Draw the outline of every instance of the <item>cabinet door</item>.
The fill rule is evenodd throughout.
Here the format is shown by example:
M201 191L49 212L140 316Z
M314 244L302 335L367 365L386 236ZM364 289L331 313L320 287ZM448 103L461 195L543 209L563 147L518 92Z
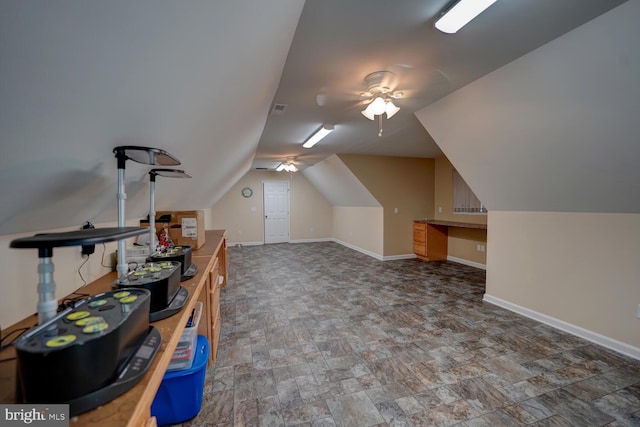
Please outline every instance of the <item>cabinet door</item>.
M425 257L427 252L426 247L426 224L422 223L414 223L413 236L413 247L414 253L420 257Z
M209 273L208 299L210 308L210 313L208 319L207 318L209 333L208 338L209 340L211 353L209 357L209 365L215 361L214 343L217 347L217 337L215 332L216 327L220 327L218 319L220 316L220 271L218 258L216 258L214 264Z

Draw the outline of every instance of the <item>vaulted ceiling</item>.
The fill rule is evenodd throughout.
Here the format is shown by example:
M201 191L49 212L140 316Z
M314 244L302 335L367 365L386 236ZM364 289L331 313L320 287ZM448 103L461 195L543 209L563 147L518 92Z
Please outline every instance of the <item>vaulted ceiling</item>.
M433 28L434 19L448 0L405 0L393 2L379 0L229 1L114 0L107 2L25 0L18 2L1 0L0 9L0 235L116 219L116 165L112 150L117 145L142 145L165 149L182 161L181 167L193 176L193 180L157 180L157 209L197 209L210 207L251 168L271 167L291 156L304 168L337 153L432 157L441 151L413 113L624 2L620 0L527 0L498 2L456 35L444 35ZM397 103L401 111L385 123L383 137L377 137L378 125L360 114L365 75L382 69L395 72L394 87L404 93ZM143 217L148 212L148 167L129 161L126 168L127 218ZM301 143L324 122L335 124L336 129L324 142L309 150L301 149ZM287 105L283 114L271 114L274 103Z

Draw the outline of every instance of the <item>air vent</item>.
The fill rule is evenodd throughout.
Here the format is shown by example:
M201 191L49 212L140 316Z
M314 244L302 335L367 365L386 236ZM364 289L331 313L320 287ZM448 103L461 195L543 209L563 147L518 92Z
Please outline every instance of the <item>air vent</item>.
M287 105L285 104L274 104L273 108L272 109L271 114L275 114L280 115L284 113L287 108Z
M256 167L255 170L269 170L269 168L265 167Z

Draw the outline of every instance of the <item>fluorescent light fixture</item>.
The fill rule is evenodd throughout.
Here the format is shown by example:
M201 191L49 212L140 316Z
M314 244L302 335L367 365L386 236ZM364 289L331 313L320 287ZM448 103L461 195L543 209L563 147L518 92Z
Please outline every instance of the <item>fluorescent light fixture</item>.
M324 124L321 128L308 139L303 145L304 148L311 148L327 135L334 130L334 126L330 124Z
M459 0L454 6L449 9L436 21L435 26L437 29L445 33L451 34L455 33L477 16L494 3L497 0Z

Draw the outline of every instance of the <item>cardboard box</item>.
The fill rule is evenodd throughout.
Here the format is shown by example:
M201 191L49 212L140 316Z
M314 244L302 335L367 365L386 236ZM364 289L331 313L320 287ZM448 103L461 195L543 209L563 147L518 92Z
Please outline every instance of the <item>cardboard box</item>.
M204 212L200 210L194 210L192 211L160 211L156 212L156 218L160 218L164 215L170 215L169 234L175 245L189 245L194 250L198 249L204 245L205 241L204 216ZM156 223L156 229L158 232L162 230L163 225Z

